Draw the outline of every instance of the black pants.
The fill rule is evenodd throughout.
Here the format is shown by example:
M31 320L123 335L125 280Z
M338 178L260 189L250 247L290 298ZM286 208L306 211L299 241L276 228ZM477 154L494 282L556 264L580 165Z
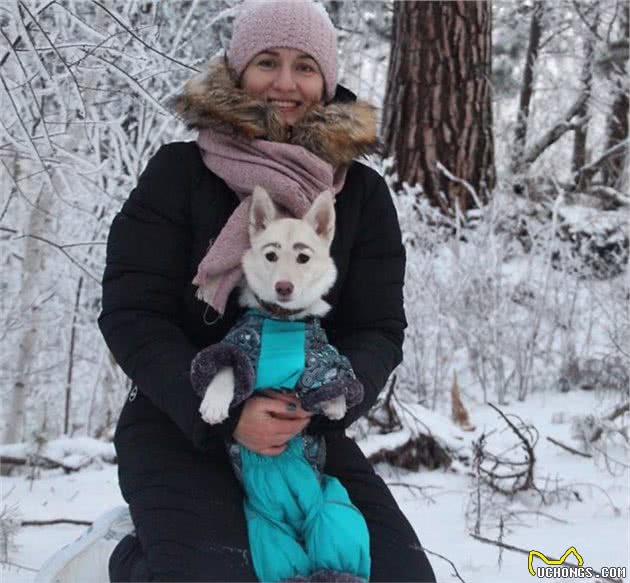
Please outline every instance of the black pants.
M197 452L179 430L145 398L139 395L134 402L125 404L115 439L119 462L119 475L122 492L129 505L137 536L125 538L115 549L110 561L110 575L113 581L257 581L250 558L246 524L242 507L242 490L234 475L222 442L217 442L216 448L207 452ZM326 473L337 477L346 488L352 501L364 515L369 529L372 567L370 581L436 581L431 567L412 528L400 510L382 479L376 474L356 444L343 434L327 436L327 454Z

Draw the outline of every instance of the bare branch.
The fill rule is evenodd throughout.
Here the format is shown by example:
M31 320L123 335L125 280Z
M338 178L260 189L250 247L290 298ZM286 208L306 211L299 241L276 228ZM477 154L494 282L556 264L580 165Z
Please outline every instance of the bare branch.
M90 463L93 459L89 458L83 463L76 466L72 466L65 464L61 461L56 460L39 454L35 454L22 458L11 456L0 456L0 463L15 466L24 466L24 465L46 469L63 469L65 473L77 472Z
M9 44L12 50L16 50L23 41L22 36L18 35L14 42ZM36 14L39 15L52 5L56 3L56 0L52 0L39 9ZM11 49L5 53L0 61L0 67L2 67L6 62L11 53ZM29 31L32 24L32 22L26 26L26 30Z
M0 221L1 223L4 219L15 194L17 192L17 188L13 187L10 192L5 203L4 207L0 213Z
M574 482L567 485L567 487L578 487L593 488L597 490L603 494L607 499L610 506L614 514L618 516L621 514L620 508L615 505L609 493L601 486L594 483Z
M429 503L433 504L437 501L433 498L425 492L426 489L431 488L437 489L439 486L421 486L404 482L394 482L388 481L386 485L393 487L404 487L410 490L414 490L419 492Z
M571 453L587 458L592 458L592 455L590 454L579 451L559 441L551 437L547 436L547 440L552 443L562 448Z
M176 52L179 47L179 44L186 28L196 8L197 8L198 0L193 0L190 5L184 18L181 23L173 40L171 44L170 56L172 57Z
M94 4L101 8L104 11L122 27L126 32L150 51L179 66L187 69L195 73L199 73L199 70L168 55L148 44L133 31L117 16L101 3L96 0L92 0Z
M82 94L79 88L78 80L69 66L52 41L49 36L24 3L20 1L18 5L20 12L23 8L28 14L36 25L59 59L72 78L82 109L79 114L83 119L86 115L86 109ZM38 59L39 59L39 54L35 51ZM32 44L32 45L34 49L34 44Z
M18 239L28 237L45 243L59 250L63 254L89 278L96 283L100 285L101 281L100 278L96 276L89 271L77 260L65 250L66 245L62 244L59 244L39 235L29 234L25 234L15 239Z
M436 160L436 168L448 179L458 184L460 184L470 193L472 198L479 209L484 208L475 190L470 183L456 176L451 172L440 162Z
M158 101L138 82L134 76L124 70L116 64L108 60L101 56L94 54L93 56L101 61L119 73L129 84L131 86L155 105L160 111L160 112L169 117L173 117L173 113L169 111Z
M604 418L608 421L613 421L624 414L630 411L630 401L628 401L623 404L617 407L607 416ZM601 436L603 432L603 429L600 425L594 432L590 440L591 443L597 441Z
M558 122L535 143L528 150L524 158L524 164L532 164L548 147L552 145L558 140L567 132L575 129L586 123L587 118L581 118L572 123L571 121L584 106L588 98L588 93L582 93L573 105L569 109L562 119Z
M565 524L571 524L569 521L559 518L551 514L537 510L533 511L527 510L520 511L513 511L509 512L508 517L515 517L521 515L530 515L532 514L536 516L541 516L548 519L558 523Z
M36 569L29 567L10 561L2 561L3 564L6 565L18 568L19 569L32 572L34 573L38 573L40 569Z
M609 186L601 185L593 185L588 190L588 194L598 198L606 205L610 205L614 208L625 206L630 206L630 197ZM625 354L624 350L618 347L620 353ZM610 206L606 207L610 209Z
M91 46L85 44L79 47L85 54L72 63L71 66L78 66L90 56L94 54L96 50L103 49L113 53L121 53L128 57L129 55L123 51L105 45L112 39L116 37L124 34L124 31L117 31L104 38L96 44ZM90 88L92 90L98 90L95 88Z
M106 241L92 240L94 241L90 241L71 243L63 244L59 245L60 248L65 249L75 247L87 246L102 245L106 245Z
M29 81L29 76L20 58L11 45L8 38L2 29L0 27L0 32L11 49L20 68L21 69L29 89L33 102L37 108L45 135L50 149L55 150L49 134L45 117L30 80Z
M53 0L52 3L56 4L59 8L63 9L70 17L76 21L83 27L99 38L103 38L104 37L103 33L94 27L89 24L83 19L78 16L63 3L61 3L57 0Z
M582 12L579 1L572 0L573 7L579 17L594 37L598 40L605 42L605 40L599 33L597 29L597 24L589 22L586 17L589 11L595 9L597 5L593 5L588 8L585 13Z
M0 74L0 81L10 101L17 119L24 133L27 137L31 150L39 162L47 177L51 187L58 196L62 198L56 186L48 168L37 148L34 143L33 139L25 125L14 99L5 81L4 77Z
M572 23L568 23L558 27L552 31L550 33L544 40L541 40L539 47L539 52L543 53L543 50L547 45L551 43L552 40L558 37L561 37L564 32L573 28Z
M94 522L83 520L75 519L71 519L59 518L61 519L40 520L22 521L20 526L46 526L60 524L68 524L86 526L91 526Z
M459 573L455 565L451 560L444 556L440 554L430 550L425 547L421 547L424 552L442 559L450 564L454 572L455 577L461 581L462 583L466 583Z
M493 489L507 495L512 495L519 491L532 488L538 490L535 485L533 472L536 459L534 452L534 446L537 439L537 433L533 426L529 426L519 419L520 427L516 426L509 417L493 404L489 403L490 407L498 413L517 437L522 447L525 451L525 459L521 461L505 458L488 451L485 445L485 435L481 436L475 444L475 466L480 474L484 474L484 481ZM511 472L506 474L499 471L507 467ZM505 480L513 480L512 484L505 486ZM529 437L525 436L523 432L527 432Z
M592 447L595 451L603 456L608 470L611 475L615 476L618 474L615 474L610 466L610 462L620 466L625 469L630 469L630 465L625 462L621 461L618 459L611 456L605 451L594 446Z
M619 155L627 154L627 149L630 142L630 138L626 138L610 148L594 161L580 168L576 174L575 180L577 183L582 176L588 179L595 175L597 172L606 161L612 157Z

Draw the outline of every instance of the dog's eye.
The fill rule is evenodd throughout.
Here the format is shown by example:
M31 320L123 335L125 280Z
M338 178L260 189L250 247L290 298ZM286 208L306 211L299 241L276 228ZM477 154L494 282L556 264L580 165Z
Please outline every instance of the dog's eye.
M310 256L306 254L300 253L297 257L297 262L301 264L307 263L310 259Z
M276 262L278 258L277 254L274 252L269 252L265 254L265 258L269 261L272 262Z

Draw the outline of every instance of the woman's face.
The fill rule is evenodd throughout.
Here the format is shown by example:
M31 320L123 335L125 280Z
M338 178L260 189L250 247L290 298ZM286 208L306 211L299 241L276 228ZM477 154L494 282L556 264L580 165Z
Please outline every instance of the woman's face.
M248 65L243 74L241 80L242 89L252 97L264 99L274 105L278 110L285 125L295 125L305 114L309 107L322 101L324 92L324 80L319 67L315 60L307 54L295 49L281 48L273 48L257 54Z

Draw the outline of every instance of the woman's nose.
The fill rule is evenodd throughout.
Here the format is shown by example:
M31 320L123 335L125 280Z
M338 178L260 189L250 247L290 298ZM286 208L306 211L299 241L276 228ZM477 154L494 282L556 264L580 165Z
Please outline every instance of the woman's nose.
M293 72L290 66L283 66L278 68L277 74L274 80L274 88L284 91L291 91L295 89L296 85L294 77Z

